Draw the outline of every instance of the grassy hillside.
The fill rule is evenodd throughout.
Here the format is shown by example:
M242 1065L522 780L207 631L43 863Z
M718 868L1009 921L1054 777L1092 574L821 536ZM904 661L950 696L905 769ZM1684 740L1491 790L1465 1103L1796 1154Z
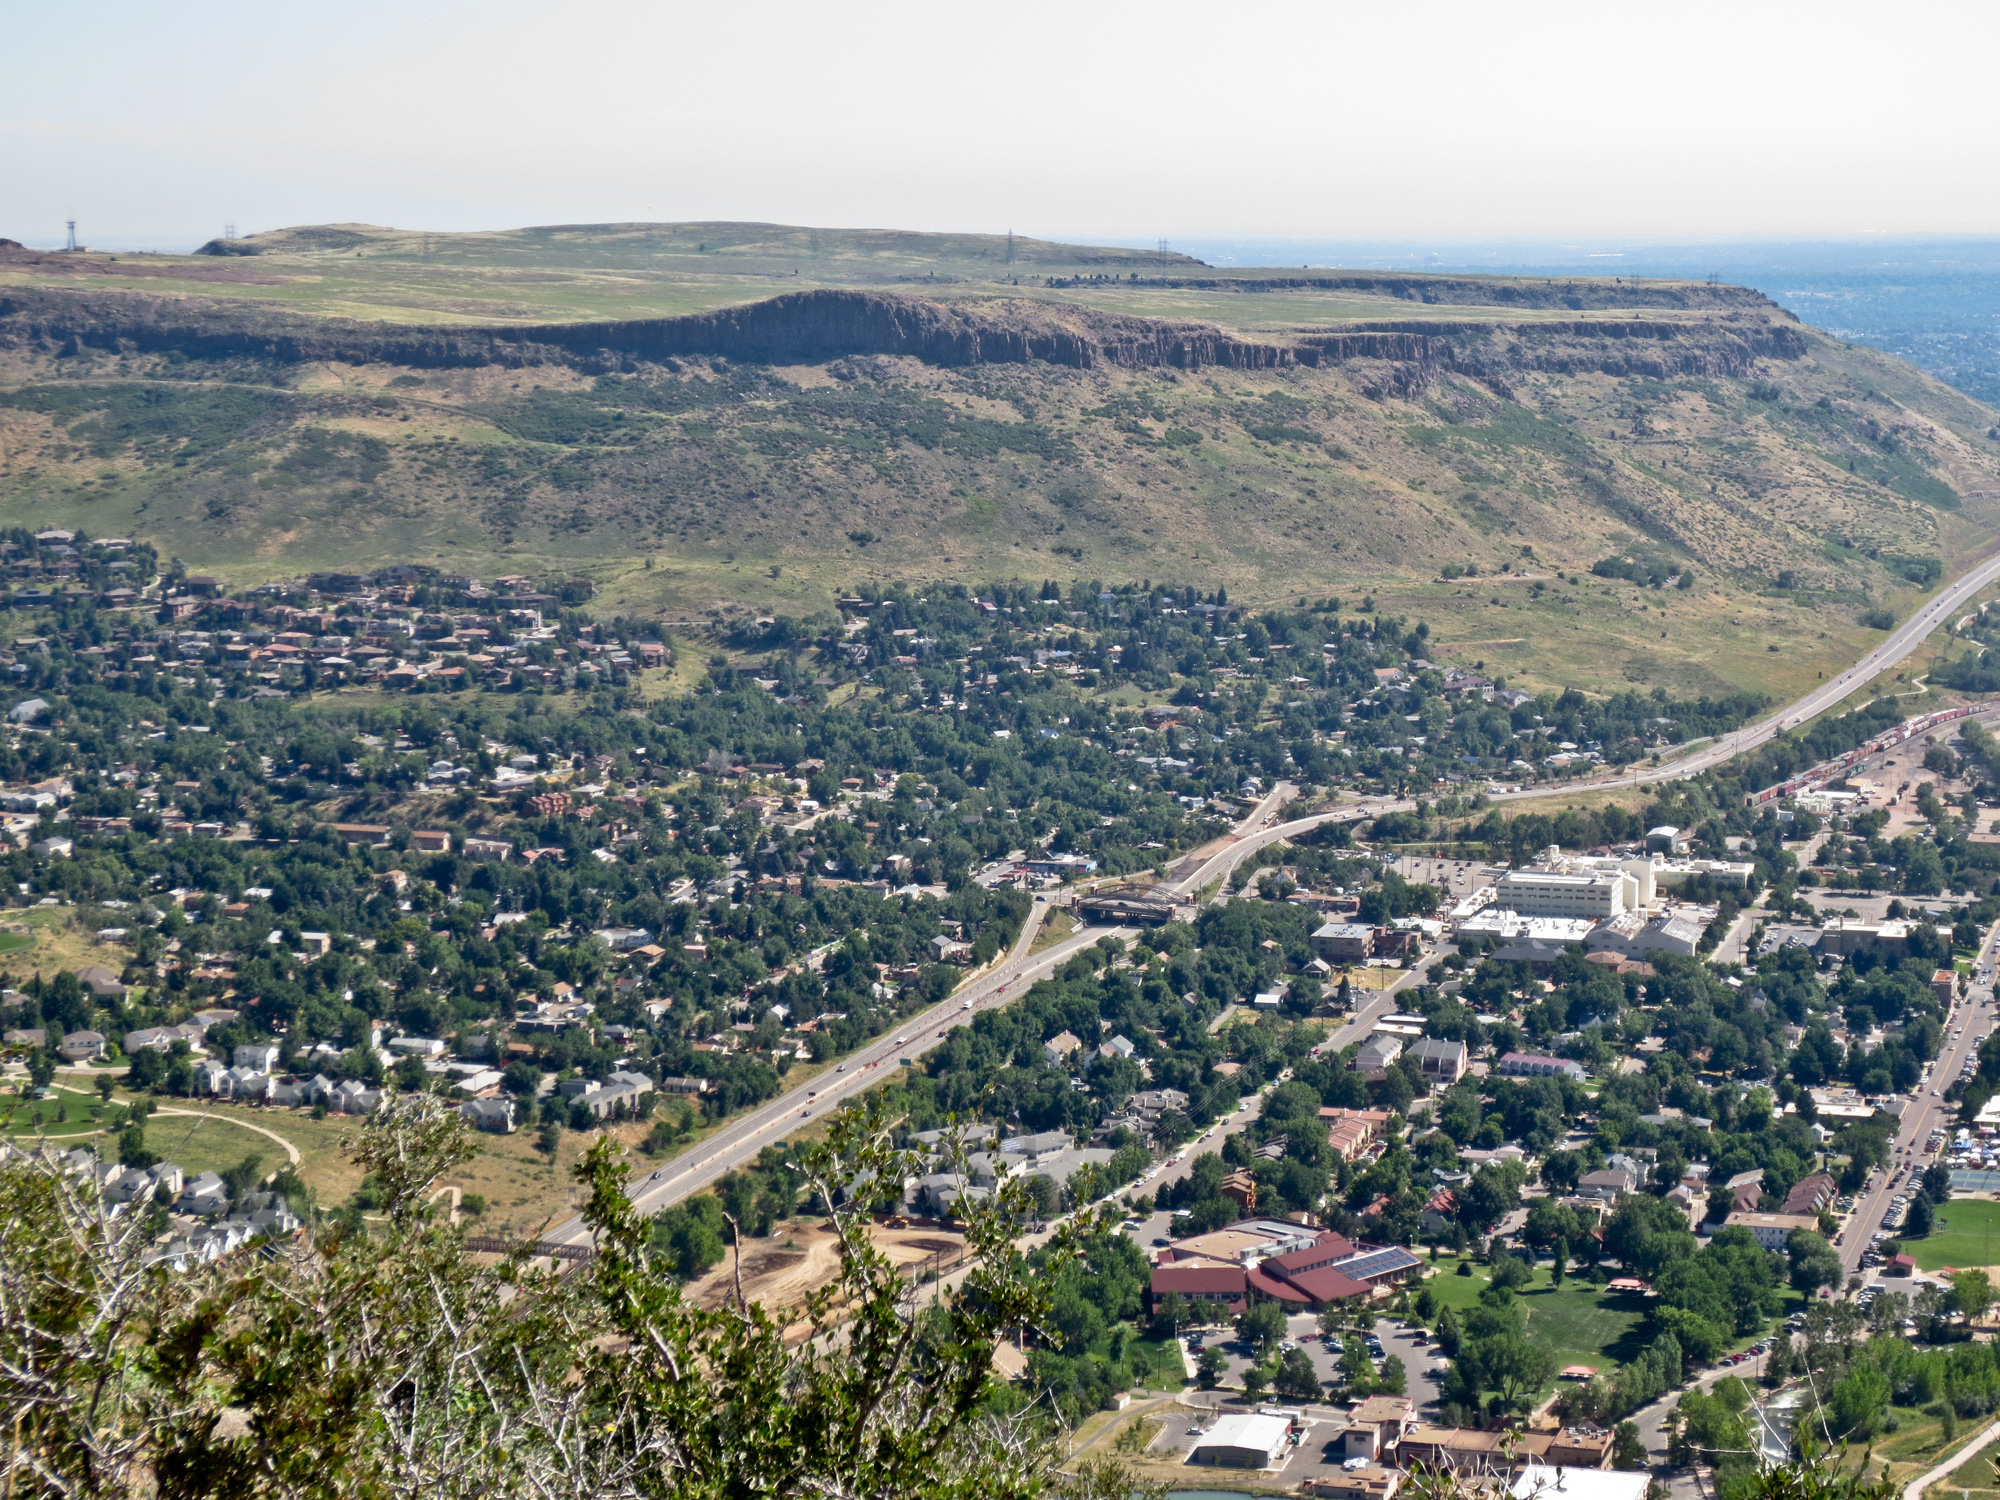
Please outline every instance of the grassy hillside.
M945 575L1213 580L1243 599L1368 595L1430 618L1444 652L1534 681L1790 691L1880 639L1864 615L1905 611L1922 587L1992 545L2000 488L1992 412L1891 358L1802 330L1755 294L1695 284L1212 272L1180 257L1057 246L1005 238L694 225L613 226L432 238L349 226L258 237L252 254L118 259L14 256L0 274L0 524L83 524L96 534L142 534L194 567L240 581L413 559L479 572L576 570L631 609L808 608L870 579ZM489 357L480 330L737 307L804 284L916 294L960 326L1052 329L1085 347L1069 361L943 363L857 333L853 352L793 363L586 349ZM67 338L45 317L48 306L161 307L187 324L276 330L222 355L168 338ZM1154 317L1221 327L1199 357L1143 352ZM367 352L380 323L406 329L390 363ZM276 333L337 330L336 358ZM415 323L462 330L445 355ZM919 303L871 302L901 320Z

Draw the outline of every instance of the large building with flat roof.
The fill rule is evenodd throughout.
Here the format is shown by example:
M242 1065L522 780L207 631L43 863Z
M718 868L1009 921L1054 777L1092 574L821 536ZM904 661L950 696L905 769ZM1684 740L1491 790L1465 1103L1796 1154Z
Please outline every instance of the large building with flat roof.
M1638 904L1638 881L1630 874L1617 870L1574 872L1531 868L1510 871L1499 880L1495 904L1523 915L1601 919L1635 909Z
M1189 1457L1189 1463L1236 1468L1263 1469L1279 1466L1291 1447L1292 1425L1286 1418L1265 1414L1236 1413L1220 1417L1206 1434L1197 1441Z

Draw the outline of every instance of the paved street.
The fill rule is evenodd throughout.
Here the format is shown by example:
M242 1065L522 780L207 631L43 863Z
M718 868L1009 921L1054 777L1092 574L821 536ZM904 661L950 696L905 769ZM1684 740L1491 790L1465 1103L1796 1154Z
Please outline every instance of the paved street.
M1076 951L1106 934L1130 937L1123 929L1087 929L1031 957L1029 950L1047 908L1039 901L1013 950L991 970L943 1002L911 1020L895 1035L863 1048L833 1072L821 1074L736 1121L701 1146L692 1160L674 1162L631 1184L634 1203L644 1212L653 1213L715 1181L808 1117L867 1088L887 1065L928 1046L975 1011L1009 1001ZM1937 625L2000 573L1998 557L1962 576L1854 666L1775 715L1723 737L1665 765L1587 781L1565 782L1494 794L1494 801L1520 801L1612 787L1641 785L1693 775L1767 741L1777 733L1837 702L1850 690L1904 658ZM1328 821L1355 821L1415 806L1408 800L1372 799L1286 822L1275 821L1297 789L1280 781L1239 825L1225 847L1184 860L1166 884L1183 898L1227 877L1245 858L1276 841L1295 837ZM579 1242L588 1235L580 1220L571 1219L548 1236L559 1242ZM1342 1034L1354 1036L1362 1023L1388 1010L1378 997Z
M1133 937L1129 928L1086 928L1032 955L1029 950L1051 908L1039 897L1008 956L986 974L972 980L942 1002L906 1020L894 1033L867 1045L837 1065L735 1121L692 1151L691 1159L677 1160L633 1182L627 1190L637 1208L649 1215L702 1189L811 1117L871 1087L901 1059L929 1049L953 1027L967 1023L976 1012L1006 1004L1024 992L1028 986L1104 936ZM590 1233L580 1219L570 1219L542 1238L553 1243L582 1243Z

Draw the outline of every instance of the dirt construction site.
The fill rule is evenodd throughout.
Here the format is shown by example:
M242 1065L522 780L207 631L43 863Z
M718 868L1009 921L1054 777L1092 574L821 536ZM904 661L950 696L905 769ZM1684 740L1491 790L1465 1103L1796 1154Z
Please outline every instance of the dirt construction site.
M796 1306L809 1294L835 1281L839 1268L839 1237L827 1223L797 1221L764 1238L746 1239L742 1247L741 1282L744 1299L775 1309ZM874 1242L894 1264L920 1276L931 1266L950 1269L964 1250L963 1237L933 1226L889 1227L875 1223L869 1227ZM738 1273L732 1250L714 1268L688 1285L687 1296L704 1307L719 1307L733 1297Z

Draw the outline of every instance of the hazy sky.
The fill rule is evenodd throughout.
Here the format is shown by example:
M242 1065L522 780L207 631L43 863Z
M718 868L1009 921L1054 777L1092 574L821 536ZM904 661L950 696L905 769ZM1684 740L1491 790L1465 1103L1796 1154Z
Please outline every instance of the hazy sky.
M347 220L454 230L562 222L722 218L1106 237L1827 234L2000 231L1990 73L2000 36L2000 8L1969 3L1590 3L1112 3L634 3L630 0L344 0L0 2L0 234L46 244L72 215L92 244L193 244L234 221L241 230Z

